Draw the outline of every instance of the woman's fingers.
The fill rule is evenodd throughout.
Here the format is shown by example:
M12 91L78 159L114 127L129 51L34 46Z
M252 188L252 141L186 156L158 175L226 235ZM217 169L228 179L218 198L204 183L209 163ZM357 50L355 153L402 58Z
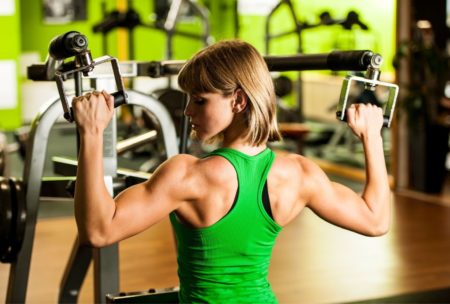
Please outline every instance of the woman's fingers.
M74 97L72 101L72 107L74 111L76 123L81 127L90 129L95 128L104 129L112 118L114 111L114 98L104 91L101 92L97 91L93 91L80 96Z
M98 93L101 94L102 94L110 110L114 109L114 97L110 94L105 91L105 90L101 90L103 91Z
M352 104L347 111L347 122L349 126L358 137L360 137L364 134L368 132L378 132L381 130L383 123L383 110L379 107L375 105L371 104Z

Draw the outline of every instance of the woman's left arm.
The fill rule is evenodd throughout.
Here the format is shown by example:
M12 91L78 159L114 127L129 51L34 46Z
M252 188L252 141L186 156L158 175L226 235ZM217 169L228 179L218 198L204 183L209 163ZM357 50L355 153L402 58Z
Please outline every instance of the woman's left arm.
M320 169L310 165L308 170L310 178L309 186L316 189L311 195L308 206L321 217L329 222L339 226L365 235L374 236L383 235L388 231L390 224L390 189L385 161L381 131L383 120L382 110L376 106L358 104L352 106L348 111L348 125L363 143L366 165L366 181L363 193L359 195L347 187L330 181Z

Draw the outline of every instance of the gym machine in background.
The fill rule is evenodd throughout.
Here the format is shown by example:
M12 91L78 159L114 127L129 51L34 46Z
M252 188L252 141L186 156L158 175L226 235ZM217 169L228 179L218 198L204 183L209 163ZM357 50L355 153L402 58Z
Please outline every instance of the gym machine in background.
M60 98L50 101L38 114L31 127L24 168L23 181L7 180L0 183L1 238L7 246L2 246L1 257L6 253L11 253L3 261L11 264L6 303L21 303L25 302L39 201L41 191L43 170L49 132L56 120L63 115L70 122L73 118L67 99L76 95L64 91L63 82L74 78L77 97L83 93L82 78L89 78L92 82L92 87L96 89L117 90L115 94L120 101L116 105L127 103L144 107L158 119L161 126L158 134L163 136L166 147L167 158L179 152L174 125L164 105L152 97L132 90L123 91L122 78L144 76L156 78L177 75L185 61L119 62L108 56L93 60L88 53L86 36L72 31L57 37L50 43L49 57L46 63L31 66L28 71L30 79L39 80L56 81ZM349 71L365 71L364 77L349 76L344 80L336 115L338 119L345 120L345 110L349 105L347 100L349 87L356 82L364 84L365 88L370 91L380 86L387 87L389 95L384 105L384 126L389 127L393 117L398 89L396 85L379 81L381 62L381 56L370 51L343 51L324 54L295 55L291 56L264 56L270 71L293 71L316 70ZM76 302L84 278L91 260L94 260L94 301L100 303L106 302L105 294L113 295L118 293L119 280L117 244L105 248L97 249L81 246L76 239L61 285L58 302ZM117 167L116 138L116 125L114 119L104 132L104 143L105 181L112 196L116 191L113 180L119 173ZM188 120L184 116L181 135L181 150L185 150L188 138ZM60 172L69 175L75 175L76 160ZM148 178L149 174L136 174L132 177L133 183L144 181ZM97 69L107 62L111 62L111 69ZM116 296L109 296L109 301L116 301ZM76 59L67 60L72 57Z
M102 4L104 15L103 20L93 26L93 33L102 33L103 39L103 52L108 54L107 45L107 35L112 31L119 28L127 29L129 34L128 37L128 51L130 60L135 60L135 49L134 28L139 27L157 30L163 32L166 36L166 42L165 59L169 60L173 59L173 41L175 36L185 37L203 42L204 47L209 45L213 40L210 34L210 28L208 16L210 14L206 8L191 0L174 0L170 2L154 0L155 14L155 20L150 23L143 22L137 11L133 9L133 0L127 0L127 10L123 12L116 10L110 12L106 12L104 1ZM202 33L197 33L176 29L181 19L183 11L188 11L194 16L198 17L202 26Z
M137 27L163 32L166 38L165 60L172 60L174 55L174 38L178 36L183 37L202 42L204 47L208 45L214 40L210 35L209 12L207 8L194 1L186 0L163 1L159 0L154 0L154 18L149 22L144 22L139 14L133 7L133 1L127 0L127 11L114 10L110 12L106 12L106 5L104 1L102 2L103 20L93 26L93 33L102 33L103 41L103 52L108 54L107 43L107 38L109 33L119 28L128 30L128 60L135 60L135 30ZM173 88L171 77L166 77L168 82L167 87L163 87L150 92L144 92L150 94L155 98L161 101L167 108L175 123L177 135L180 136L184 104L183 93L175 88ZM200 32L188 31L177 28L183 18L184 13L197 18L201 24L201 28ZM148 171L162 161L157 161L158 155L150 161L142 166L142 170ZM149 129L154 128L151 118L147 117L146 112L144 112L141 117ZM128 83L128 87L135 89L133 79L129 79ZM134 116L137 113L130 113ZM134 119L132 123L136 123Z
M333 19L329 12L325 11L319 15L319 22L313 24L300 21L295 11L294 6L291 0L281 0L275 5L266 17L265 26L265 54L269 56L271 41L293 35L297 38L297 54L303 54L303 42L302 37L305 30L316 28L322 26L327 26L340 25L346 30L351 30L355 25L359 27L363 30L368 30L368 26L361 21L358 14L353 11L348 12L346 18L341 20ZM292 122L304 122L302 102L303 94L300 72L296 81L295 85L289 84L290 80L287 76L281 76L273 81L278 88L277 93L280 92L277 96L281 98L290 93L294 87L297 94L296 104L291 108L284 106L281 101L278 106L280 111L279 116L281 121ZM275 14L284 7L287 7L293 25L292 29L277 33L272 33L271 28L271 22Z

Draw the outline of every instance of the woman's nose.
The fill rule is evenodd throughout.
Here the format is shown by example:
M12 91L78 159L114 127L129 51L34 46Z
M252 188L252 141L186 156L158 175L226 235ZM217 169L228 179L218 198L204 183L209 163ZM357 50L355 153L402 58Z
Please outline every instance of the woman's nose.
M192 110L191 103L189 100L184 111L184 115L190 117L192 116Z

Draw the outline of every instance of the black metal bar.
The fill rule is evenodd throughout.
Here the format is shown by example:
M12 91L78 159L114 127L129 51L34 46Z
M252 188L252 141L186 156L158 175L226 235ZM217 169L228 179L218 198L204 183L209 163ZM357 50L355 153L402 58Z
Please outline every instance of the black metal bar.
M70 177L64 176L66 177L43 177L42 182L40 196L42 197L65 198L72 198L67 190L67 185L75 180L75 176L68 176Z
M58 303L76 303L79 295L80 289L87 273L90 263L92 259L92 248L83 246L80 246L78 238L77 238L74 243L63 277L61 281L60 290L58 297Z
M370 64L370 58L373 54L372 52L364 50L365 51L337 51L326 54L306 54L290 56L266 56L264 57L270 71L295 71L318 70L347 71L366 71Z
M380 56L368 50L358 50L356 51L334 51L330 53L318 54L300 54L288 56L263 56L266 62L270 71L296 71L319 70L346 71L366 71L370 65L373 56ZM165 77L178 74L186 62L184 61L156 61L148 62L138 63L138 76Z
M329 53L315 54L303 54L276 56L263 56L266 62L270 71L296 71L319 70L346 71L363 71L367 70L371 63L372 58L377 57L382 57L368 50L356 50L354 51L334 51ZM152 61L134 62L137 67L136 76L152 77L153 78L166 77L172 75L177 75L186 62L185 60L165 60L161 61ZM46 81L51 80L45 77L46 65L34 65L28 68L28 75L34 80Z

